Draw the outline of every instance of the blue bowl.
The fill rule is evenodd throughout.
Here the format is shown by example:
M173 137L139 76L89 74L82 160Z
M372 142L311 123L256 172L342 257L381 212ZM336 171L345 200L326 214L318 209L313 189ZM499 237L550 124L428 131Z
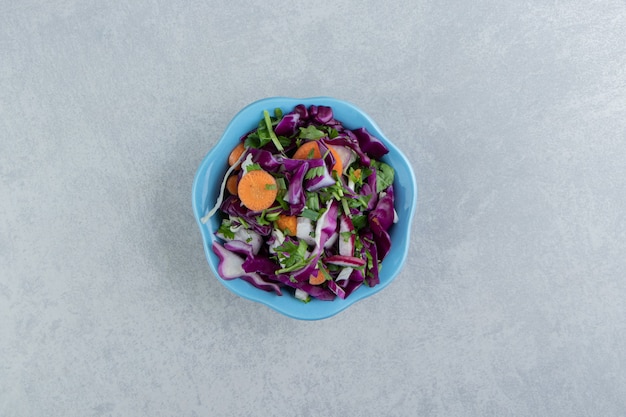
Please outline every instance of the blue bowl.
M289 317L304 320L317 320L330 317L346 309L353 304L382 290L392 282L401 270L406 259L410 242L411 226L417 202L417 187L415 177L410 163L402 153L381 131L374 121L361 110L350 103L329 97L318 97L302 99L282 97L273 97L257 101L243 108L231 121L220 139L204 158L198 169L193 183L192 196L193 211L203 238L204 249L210 268L221 283L232 292L244 298L261 303ZM214 205L220 190L221 181L227 169L227 156L243 135L257 126L264 110L272 111L276 108L281 108L284 113L290 112L298 104L331 106L336 119L340 121L349 129L363 127L379 138L389 149L389 153L381 159L395 169L394 191L395 195L395 206L399 220L389 231L392 243L390 251L383 261L380 273L380 283L372 288L363 285L345 299L337 298L333 301L321 301L313 299L308 303L302 302L286 291L281 296L258 289L241 279L223 280L218 273L218 258L212 250L212 243L217 239L214 234L220 224L220 215L214 215L204 224L200 220Z

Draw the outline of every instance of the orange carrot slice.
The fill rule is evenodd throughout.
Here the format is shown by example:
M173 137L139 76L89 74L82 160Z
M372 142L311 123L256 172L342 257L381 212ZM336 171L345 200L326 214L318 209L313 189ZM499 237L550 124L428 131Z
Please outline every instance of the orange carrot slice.
M226 186L227 191L233 195L237 195L238 189L238 184L239 180L237 175L232 175L227 179Z
M315 141L309 141L302 144L296 151L293 156L293 159L317 159L322 158L318 143ZM341 175L343 171L343 164L341 159L339 155L335 149L331 146L329 146L329 150L332 154L335 160L332 170L337 171L338 174Z
M319 146L316 141L307 141L302 144L296 151L293 156L293 159L320 159L322 156L320 152Z
M283 233L291 236L295 236L297 231L297 217L288 215L280 214L276 221L276 225Z
M245 146L241 141L230 153L228 158L228 162L229 166L233 166L241 156L245 150Z
M319 285L325 282L326 279L324 274L321 270L317 270L317 274L311 274L309 278L309 284L314 285Z
M242 176L237 187L237 193L243 205L249 209L255 211L263 210L269 208L274 202L276 198L278 190L277 184L275 178L270 174L263 170L253 170Z

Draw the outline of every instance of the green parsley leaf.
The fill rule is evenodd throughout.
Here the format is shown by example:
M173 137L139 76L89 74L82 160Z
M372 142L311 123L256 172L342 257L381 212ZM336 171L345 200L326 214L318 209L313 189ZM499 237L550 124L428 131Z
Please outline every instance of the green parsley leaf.
M304 139L317 140L321 138L326 136L326 134L322 131L316 128L315 126L310 125L305 128L299 127L300 132L298 136L300 139Z
M276 271L276 274L278 274L295 271L304 267L314 258L314 256L306 257L306 252L308 248L307 244L304 241L300 240L297 245L291 239L287 240L281 245L275 249L278 258L280 262L284 267Z
M308 180L308 179L312 179L323 175L326 169L322 166L318 167L316 167L309 169L306 173L304 178Z
M306 208L302 211L301 216L307 218L311 220L316 221L319 219L320 215L317 211L312 210L308 208Z
M234 233L231 229L231 221L227 219L223 219L221 224L217 232L218 234L222 234L226 239L234 239Z
M356 216L352 217L352 221L353 225L356 230L360 230L364 228L367 224L368 220L366 215L354 215Z
M262 170L262 167L257 163L253 163L246 166L246 172L250 172L256 170Z
M254 132L249 134L246 138L244 142L244 146L248 148L260 148L261 146L261 140L260 140L258 132Z
M372 161L372 165L376 168L377 193L380 193L393 184L395 171L392 167L383 162L379 161Z

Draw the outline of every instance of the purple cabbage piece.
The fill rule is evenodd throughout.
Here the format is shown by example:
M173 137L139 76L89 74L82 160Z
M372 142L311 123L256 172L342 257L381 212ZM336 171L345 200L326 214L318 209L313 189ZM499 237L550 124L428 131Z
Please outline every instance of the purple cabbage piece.
M290 112L292 113L285 114L281 120L278 123L274 129L276 135L289 137L294 135L298 130L300 118L300 114L296 112Z
M373 169L371 173L367 178L367 182L363 183L360 193L364 196L370 196L366 210L370 211L374 209L378 201L378 193L376 192L377 188L376 181L377 183L377 177L376 170Z
M258 163L260 167L269 172L277 173L282 167L283 165L282 157L277 157L272 153L266 150L262 149L253 148L249 148L248 151L252 156L252 162Z
M242 255L246 257L250 257L254 256L253 247L249 244L243 241L237 240L230 240L223 243L224 248L228 250L237 254ZM245 272L250 272L249 270Z
M303 282L294 287L302 290L319 300L324 301L331 301L335 299L335 294L331 292L328 288L326 288L319 286L312 285L307 282Z
M339 255L348 256L353 256L354 252L356 237L354 233L355 229L352 221L349 216L345 215L341 215L339 223L339 232L340 234L338 247Z
M359 162L365 166L370 166L371 162L370 158L361 148L358 140L354 134L349 130L345 130L340 132L338 136L328 141L328 144L347 147L353 150L357 155Z
M276 277L276 279L284 283L286 279L292 283L301 283L308 282L310 276L317 272L317 268L317 257L307 265L299 270L288 273L278 274Z
M320 105L321 106L317 106L316 112L312 117L312 119L316 122L320 124L326 124L332 120L333 120L333 112L331 107L326 106L322 106Z
M361 258L352 256L334 255L325 258L324 262L328 264L332 264L345 267L349 267L356 268L361 267L365 265L365 260Z
M369 220L372 227L376 226L385 231L389 229L393 223L394 215L394 197L393 186L389 186L384 193L381 193L382 197L379 197L375 207L368 215Z
M241 267L247 272L255 272L265 276L275 279L275 271L281 267L267 257L263 256L250 256L245 259Z
M361 150L369 156L375 159L379 159L383 156L389 152L388 148L376 137L369 133L365 127L360 128L352 130L358 141Z
M345 267L340 270L341 271L335 272L330 272L334 279L340 286L345 287L346 284L349 280L354 268L350 267Z
M331 280L327 284L329 289L339 297L339 298L344 299L346 298L346 294L344 289L337 284L336 282Z
M349 280L354 282L358 282L360 283L364 281L364 277L363 273L361 269L354 269L351 275Z
M329 145L324 138L318 140L318 145L321 155L327 155L323 160L326 166L328 172L331 172L334 166L337 161L334 153L329 151Z
M353 190L348 187L348 183L345 176L341 176L340 178L339 176L339 181L342 185L343 191L344 196L355 198L359 196L360 195L359 193L355 193ZM361 210L357 210L358 213Z
M378 260L383 260L386 255L389 251L391 247L391 239L388 231L393 223L394 215L394 197L393 186L389 186L379 199L379 200L376 206L368 215L368 217L370 228L373 233L376 243Z
M367 252L371 255L372 259L372 267L367 269L364 279L368 286L373 287L380 282L379 277L378 252L375 241L373 240L373 236L371 232L367 232L362 235L363 250Z
M391 247L391 240L390 236L388 232L383 230L378 230L380 231L374 233L374 239L376 244L377 254L377 258L382 261L388 253Z
M325 163L322 159L307 159L309 169L317 168L322 167L324 168L322 175L314 177L305 181L305 189L308 191L315 191L335 184L335 180L330 174L328 168Z
M245 273L242 267L244 259L238 255L226 249L217 242L213 242L212 246L213 252L219 257L218 272L220 277L226 280L230 280L238 278Z
M260 167L269 172L276 173L285 171L289 172L298 169L303 164L308 162L309 160L292 159L284 157L279 154L274 154L266 150L253 148L250 148L248 152L252 155L252 162L258 163Z
M320 286L312 285L308 283L308 279L300 282L293 282L288 275L281 274L277 276L277 280L283 284L290 287L304 291L313 297L319 300L324 301L331 301L335 299L335 294L327 288Z
M361 281L349 280L348 282L343 288L346 297L347 297L360 287L363 283L363 281Z
M243 267L244 259L235 253L230 251L223 246L216 242L213 242L212 249L219 259L218 268L218 272L221 278L226 280L230 280L238 278L242 279L250 283L256 287L265 291L273 291L282 296L282 292L278 284L264 280L259 274L252 272L246 272Z
M297 104L299 105L296 105L293 111L293 112L298 114L301 121L302 120L303 121L308 120L309 116L308 110L307 110L306 106L302 104Z
M241 276L240 278L245 281L262 290L269 292L274 291L277 295L282 296L282 292L280 287L278 284L264 280L259 274L253 273L249 273Z
M224 199L220 208L223 212L233 217L241 217L246 222L247 222L251 229L263 236L267 236L271 233L272 225L260 225L255 214L243 206L238 197L233 196L229 196Z
M318 220L317 223L315 232L316 248L317 253L320 254L323 249L328 243L331 238L336 232L337 228L338 206L338 202L333 199L327 205L327 209Z
M304 192L303 185L304 177L308 169L308 163L304 162L295 171L286 173L286 177L289 182L287 193L285 199L290 205L290 214L295 215L300 214L304 209L306 201L306 196Z

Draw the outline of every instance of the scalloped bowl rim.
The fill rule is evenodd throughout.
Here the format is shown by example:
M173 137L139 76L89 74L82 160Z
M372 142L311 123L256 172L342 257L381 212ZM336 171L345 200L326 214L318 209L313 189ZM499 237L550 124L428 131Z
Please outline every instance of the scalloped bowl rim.
M417 186L414 173L410 163L403 153L386 137L375 122L363 111L351 103L335 98L323 96L298 99L278 96L258 100L247 105L234 116L215 145L208 152L202 161L196 173L192 188L192 203L194 214L202 235L204 250L209 266L219 282L236 295L265 305L286 316L301 320L318 320L328 318L346 309L358 301L378 293L393 281L403 268L407 256L410 243L411 226L417 203ZM218 259L211 249L212 243L217 240L213 233L219 226L218 215L213 216L208 222L202 224L201 217L214 206L224 173L227 168L226 157L242 135L256 127L265 109L271 111L275 108L281 108L285 113L291 111L297 104L330 106L337 120L341 121L347 128L365 127L389 148L389 153L381 158L396 170L394 184L396 210L399 216L399 221L391 227L392 248L382 263L379 285L371 288L363 285L345 299L336 298L332 301L323 301L312 299L308 304L294 298L287 290L281 296L258 289L241 279L227 280L222 279L217 271ZM209 181L211 174L218 176Z

